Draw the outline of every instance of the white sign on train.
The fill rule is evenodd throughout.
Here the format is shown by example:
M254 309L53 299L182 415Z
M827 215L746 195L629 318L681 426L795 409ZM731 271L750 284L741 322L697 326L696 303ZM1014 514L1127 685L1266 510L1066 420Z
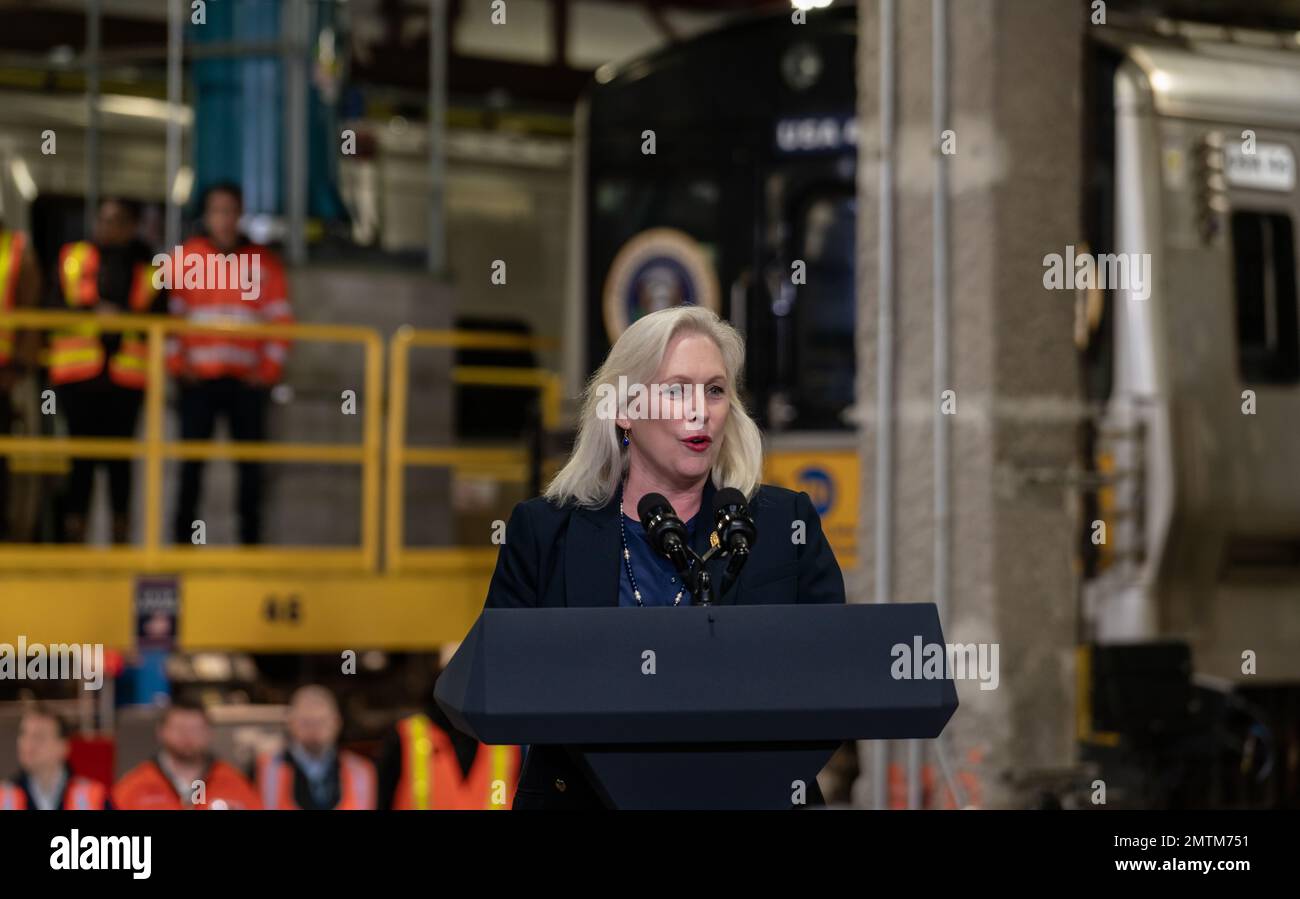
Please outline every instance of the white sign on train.
M1229 183L1236 186L1251 189L1289 192L1294 189L1296 181L1296 166L1294 153L1288 145L1279 143L1261 143L1256 144L1254 153L1247 153L1241 145L1232 142L1225 146L1225 173Z
M858 140L857 122L852 116L819 116L781 119L776 123L775 138L777 149L782 152L801 152L839 150L855 148Z

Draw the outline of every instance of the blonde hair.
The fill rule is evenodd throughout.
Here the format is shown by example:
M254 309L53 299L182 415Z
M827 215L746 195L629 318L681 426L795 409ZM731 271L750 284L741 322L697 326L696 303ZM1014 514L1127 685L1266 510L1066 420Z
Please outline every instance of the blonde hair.
M546 488L545 497L560 505L572 502L588 508L601 508L611 501L628 469L629 452L622 444L616 420L599 414L601 394L617 387L621 376L629 383L648 384L657 373L671 341L683 332L708 336L720 349L726 371L729 410L711 477L716 488L734 487L751 499L760 484L762 469L762 436L738 397L746 352L743 339L733 327L704 306L688 305L668 308L644 316L628 327L615 343L602 366L589 381L584 392L577 439L568 461Z

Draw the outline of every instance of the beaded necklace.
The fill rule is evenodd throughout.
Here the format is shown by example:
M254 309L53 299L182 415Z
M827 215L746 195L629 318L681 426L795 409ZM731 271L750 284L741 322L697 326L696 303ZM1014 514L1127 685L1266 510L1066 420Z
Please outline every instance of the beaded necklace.
M638 606L644 607L640 591L634 576L630 560L630 552L625 530L622 497L622 488L620 484L619 497L619 514L620 532L622 544L622 553L627 573L632 587L635 600ZM682 589L679 589L674 599L673 606L678 607L684 592L684 583Z

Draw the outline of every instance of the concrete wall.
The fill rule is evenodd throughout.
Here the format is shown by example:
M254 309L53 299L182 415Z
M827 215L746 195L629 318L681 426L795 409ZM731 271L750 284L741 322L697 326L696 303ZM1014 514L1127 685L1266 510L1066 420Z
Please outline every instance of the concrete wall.
M895 156L895 433L893 470L888 484L875 483L880 177L880 1L860 3L859 106L862 140L859 171L859 397L864 409L860 546L865 583L875 578L875 491L890 488L894 503L891 599L922 602L934 596L933 419L944 388L956 390L956 413L951 419L951 601L943 626L948 643L995 643L999 651L1000 686L984 692L975 681L959 682L960 708L941 741L954 770L967 772L968 796L986 807L1024 805L1032 792L1021 780L1030 771L1061 766L1071 760L1071 648L1074 643L1077 587L1072 567L1072 520L1065 486L1030 486L1023 477L1028 468L1064 469L1071 464L1078 388L1071 334L1073 295L1042 287L1042 257L1076 240L1079 230L1082 4L1033 0L963 0L949 3L950 128L956 132L956 154L950 157L952 384L933 384L932 241L933 162L939 138L931 129L931 3L897 2L897 134ZM869 804L870 758L880 745L862 744L863 775L854 796ZM887 748L891 762L905 761L902 744ZM924 761L935 762L931 745Z

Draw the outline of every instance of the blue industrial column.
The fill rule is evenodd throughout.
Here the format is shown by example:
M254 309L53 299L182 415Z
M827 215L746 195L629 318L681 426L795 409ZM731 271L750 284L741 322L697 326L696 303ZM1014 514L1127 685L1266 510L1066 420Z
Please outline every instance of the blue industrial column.
M300 164L305 168L307 214L328 220L347 217L335 184L338 137L334 110L324 103L312 78L288 79L285 64L290 60L310 72L323 28L333 35L334 4L304 3L306 21L288 35L290 5L262 0L226 0L207 4L205 22L190 22L186 41L196 50L193 65L195 198L214 182L234 181L242 185L246 213L288 219L291 193L286 166L287 142L285 108L306 103L306 114L300 118L306 149ZM300 83L307 96L294 103L286 85Z

